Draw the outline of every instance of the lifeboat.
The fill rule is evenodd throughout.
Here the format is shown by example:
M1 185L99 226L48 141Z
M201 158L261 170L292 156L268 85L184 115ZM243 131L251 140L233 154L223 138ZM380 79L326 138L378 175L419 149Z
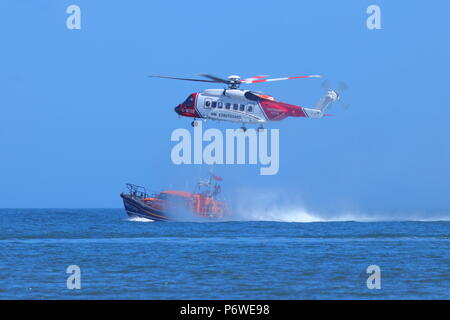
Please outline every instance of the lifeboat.
M194 221L217 220L225 220L231 216L231 212L226 202L216 199L221 190L221 188L218 182L223 180L221 177L211 174L208 179L203 179L198 182L193 192L170 190L162 191L153 195L149 195L144 187L132 184L126 184L128 191L120 194L123 200L125 209L129 217L139 217L149 219L155 221Z

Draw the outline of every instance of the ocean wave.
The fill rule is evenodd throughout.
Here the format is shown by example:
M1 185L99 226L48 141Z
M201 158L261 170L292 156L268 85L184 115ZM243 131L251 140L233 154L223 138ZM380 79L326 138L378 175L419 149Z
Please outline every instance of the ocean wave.
M141 217L128 217L128 219L126 220L133 222L154 222L154 220L149 219Z
M442 215L427 216L427 214L422 215L405 213L401 214L391 214L387 212L380 213L345 213L314 213L304 209L269 209L267 210L244 211L237 213L236 218L241 221L256 221L279 222L304 223L321 222L393 222L397 221L402 222L445 222L450 221L450 216Z

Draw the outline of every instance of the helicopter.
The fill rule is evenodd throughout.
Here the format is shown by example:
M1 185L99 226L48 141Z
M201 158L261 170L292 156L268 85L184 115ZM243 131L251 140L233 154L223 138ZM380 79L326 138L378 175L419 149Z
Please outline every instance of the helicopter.
M340 88L333 90L326 87L329 81L325 81L322 86L326 88L326 93L318 102L314 108L307 108L278 101L272 96L256 91L246 90L240 89L240 85L305 78L320 78L320 75L314 75L298 76L278 78L268 78L269 76L263 75L242 79L240 76L232 75L225 79L208 74L200 74L204 79L185 78L159 75L151 75L148 77L211 83L222 83L228 86L223 89L208 89L190 94L185 101L176 106L174 110L181 117L186 117L193 118L191 125L195 128L198 124L197 119L205 119L238 123L242 124L241 130L246 131L246 124L259 124L258 130L264 130L263 124L265 123L283 120L288 117L320 118L324 116L327 108L336 101L340 99L341 92L347 87L343 83Z

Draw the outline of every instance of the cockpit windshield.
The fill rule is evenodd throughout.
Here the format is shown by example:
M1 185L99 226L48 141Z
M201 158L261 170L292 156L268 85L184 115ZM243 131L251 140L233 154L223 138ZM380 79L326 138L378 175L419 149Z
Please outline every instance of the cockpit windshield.
M193 94L191 95L185 100L184 105L188 107L192 107L194 102L194 96Z

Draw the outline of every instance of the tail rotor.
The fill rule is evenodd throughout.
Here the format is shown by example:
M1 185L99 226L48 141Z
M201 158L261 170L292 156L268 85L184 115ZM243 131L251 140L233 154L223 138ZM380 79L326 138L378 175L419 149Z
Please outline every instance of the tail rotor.
M332 93L336 94L336 98L335 102L339 101L340 106L345 110L348 110L350 106L350 102L343 100L342 97L343 92L349 90L348 86L345 82L341 81L339 82L335 88L336 89L332 89L332 85L331 85L329 80L322 81L321 88L327 91L327 93ZM332 108L332 106L330 103L330 108Z

